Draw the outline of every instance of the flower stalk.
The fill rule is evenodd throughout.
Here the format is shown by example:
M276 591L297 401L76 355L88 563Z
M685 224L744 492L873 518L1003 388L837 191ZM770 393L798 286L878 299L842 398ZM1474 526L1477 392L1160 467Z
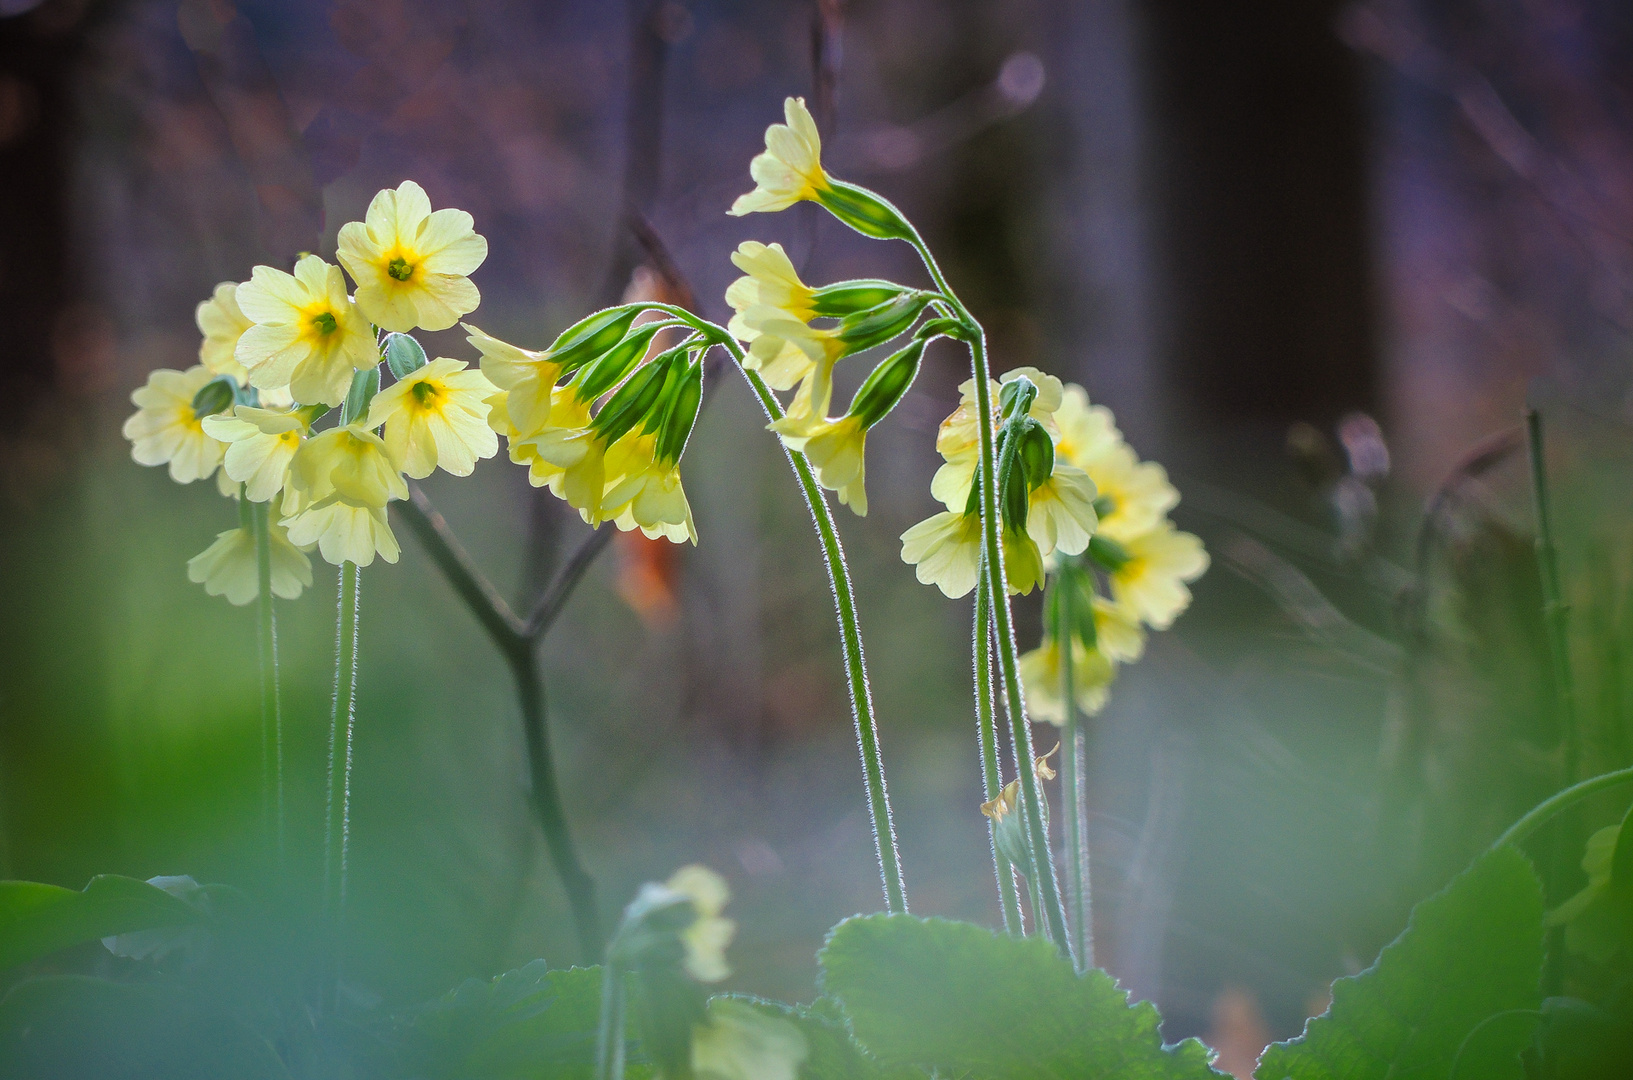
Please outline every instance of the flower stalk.
M322 911L333 939L322 987L326 1000L333 994L339 974L340 937L346 893L350 782L355 705L360 594L360 567L347 561L340 566L337 611L336 664L329 751L324 882Z
M1063 732L1064 751L1061 762L1061 788L1066 805L1065 830L1068 914L1077 969L1081 972L1094 966L1092 911L1084 772L1086 760L1085 741L1074 683L1073 614L1072 608L1074 588L1070 582L1062 581L1052 631L1061 653L1061 699L1065 713Z
M977 578L973 634L973 661L979 741L982 768L984 800L990 803L998 798L1002 785L993 706L993 690L991 678L992 626L989 584L984 574ZM992 847L995 875L1006 932L1016 936L1024 935L1024 929L1014 868L999 848L997 837L997 820L989 818L989 839Z
M269 506L264 503L249 503L241 492L241 506L250 506L255 540L258 588L258 642L261 696L262 806L263 827L272 849L281 862L285 844L285 801L283 767L283 742L275 614L273 606Z

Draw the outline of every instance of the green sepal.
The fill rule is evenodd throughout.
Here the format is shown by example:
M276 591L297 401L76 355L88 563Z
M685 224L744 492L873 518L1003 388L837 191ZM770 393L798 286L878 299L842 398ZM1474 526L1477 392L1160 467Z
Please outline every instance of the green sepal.
M1000 413L1003 420L1007 422L1017 416L1029 413L1038 393L1037 386L1023 375L1002 384L999 395Z
M622 339L639 313L638 307L608 309L591 315L563 331L547 351L546 357L561 368L564 373L575 370L610 349Z
M998 436L997 484L999 491L1002 520L1005 528L1018 532L1024 532L1026 527L1030 490L1024 460L1017 451L1021 439L1017 433L1021 430L1018 425L1006 424Z
M231 410L238 401L239 385L231 375L222 374L213 378L196 392L191 403L195 418L197 419Z
M395 380L401 380L427 364L427 354L415 338L406 333L394 332L387 335L383 343L382 353Z
M609 445L624 435L647 415L661 398L674 357L672 353L667 352L642 367L619 387L608 402L591 422L591 428Z
M1097 628L1094 617L1093 604L1095 595L1092 576L1083 569L1074 556L1061 556L1060 565L1046 589L1044 599L1044 623L1046 635L1052 637L1060 621L1060 605L1066 590L1071 590L1071 626L1067 628L1088 649L1093 650L1097 643Z
M891 340L904 332L917 319L929 302L927 297L920 293L912 292L902 294L885 303L847 317L841 321L836 329L839 339L845 346L847 355L863 351Z
M1055 457L1053 441L1040 423L1028 417L1027 422L1019 437L1018 454L1026 470L1029 489L1035 489L1047 481L1053 474Z
M864 429L871 428L892 411L916 380L925 346L925 341L915 340L877 365L854 394L847 414L859 418Z
M810 298L815 316L841 318L890 302L908 291L908 287L880 279L860 279L835 283L817 289Z
M629 334L598 358L587 362L578 376L576 393L580 400L592 401L613 389L640 361L645 354L653 336L666 326L673 324L656 322L641 327Z
M970 328L963 322L954 318L943 317L929 320L919 326L914 337L927 342L937 336L943 336L962 341L971 340Z
M846 182L829 179L826 186L818 187L816 193L818 201L842 222L861 233L874 238L910 240L915 234L902 214L895 207L878 195L864 188Z
M354 372L352 383L342 407L340 423L346 425L356 422L366 417L373 397L378 393L380 385L380 373L378 364L368 368Z
M1090 539L1088 554L1100 566L1109 573L1115 573L1130 561L1131 556L1121 544L1096 532Z
M700 358L684 366L676 365L676 370L681 372L678 385L664 410L657 446L657 456L663 460L678 461L683 454L700 409L702 394L703 365Z

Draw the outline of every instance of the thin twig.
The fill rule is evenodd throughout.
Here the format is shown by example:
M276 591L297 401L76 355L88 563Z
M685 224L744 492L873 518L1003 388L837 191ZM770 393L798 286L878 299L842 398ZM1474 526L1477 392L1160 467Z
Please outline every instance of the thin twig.
M434 507L419 485L410 484L410 501L396 506L445 576L500 647L509 647L515 638L526 636L526 627L487 578L482 574L442 516Z
M598 528L578 546L534 607L525 624L519 626L519 632L535 643L541 641L558 616L583 576L612 539L615 530L608 528Z

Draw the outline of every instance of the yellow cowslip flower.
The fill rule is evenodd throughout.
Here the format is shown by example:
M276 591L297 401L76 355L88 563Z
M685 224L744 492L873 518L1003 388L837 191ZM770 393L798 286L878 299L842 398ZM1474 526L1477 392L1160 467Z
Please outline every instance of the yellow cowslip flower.
M293 275L265 266L256 266L250 281L237 287L235 295L242 312L256 324L244 331L235 349L235 359L248 370L250 383L258 388L275 389L288 386L294 400L306 404L341 405L349 391L354 370L366 370L379 362L378 346L368 323L348 297L340 268L329 264L314 254L299 259Z
M1060 405L1053 416L1058 433L1056 452L1072 464L1087 471L1089 463L1097 460L1124 442L1110 409L1097 405L1091 405L1086 391L1076 384L1067 384L1064 388Z
M913 526L902 534L902 560L915 566L916 577L921 583L937 585L948 598L958 598L968 594L976 586L982 542L980 514L943 511ZM1035 543L1024 533L1004 527L1001 531L1008 592L1026 594L1043 583L1044 573L1041 556Z
M689 504L682 485L678 463L656 455L657 435L632 430L612 445L605 455L605 486L600 512L624 532L639 527L648 538L664 537L674 543L689 541L695 545L697 536Z
M801 435L784 435L783 440L789 447L805 454L823 487L837 492L840 503L847 505L859 516L867 516L867 499L865 485L865 442L868 429L860 416L847 415L836 419L825 419L804 428Z
M385 507L357 506L337 501L319 506L311 506L284 520L291 543L306 548L316 543L324 560L337 566L350 562L360 567L371 565L377 555L389 563L395 563L400 555L400 547L391 529Z
M1062 660L1063 652L1057 639L1047 637L1039 647L1021 655L1019 669L1025 695L1027 715L1033 720L1063 726L1066 718L1061 696ZM1072 645L1074 696L1078 709L1086 715L1096 715L1109 699L1109 688L1116 675L1116 665L1100 649L1089 649L1073 634Z
M481 373L502 392L503 411L490 411L489 418L499 433L508 437L530 437L554 422L550 412L557 397L553 391L562 374L562 366L551 361L547 352L528 350L497 339L470 324L461 324L468 333L467 341L479 350Z
M214 374L231 374L240 384L248 385L247 370L235 359L234 351L240 337L254 323L242 313L236 298L237 282L222 282L216 286L210 299L200 302L195 311L195 322L203 337L199 350L199 362Z
M488 252L487 239L474 232L472 215L456 208L432 211L428 196L416 182L406 180L398 188L379 191L370 203L363 222L350 222L339 229L337 258L357 284L356 305L371 322L388 331L407 332L417 326L433 331L451 328L461 316L478 308L481 295L468 276L482 264Z
M979 459L979 416L976 398L976 385L973 377L960 385L961 400L958 406L942 423L938 430L936 447L946 461L932 478L931 494L954 512L966 507ZM1028 378L1039 390L1028 413L1054 435L1053 418L1063 399L1063 385L1059 379L1034 367L1020 367L1004 373L999 381L989 380L990 399L993 409L993 427L995 434L1001 422L999 407L1001 385L1022 376Z
M1057 458L1050 478L1029 490L1026 529L1044 557L1058 551L1066 555L1080 555L1088 546L1096 525L1096 487L1087 474Z
M254 502L269 502L285 487L290 464L307 432L307 421L294 411L273 410L239 405L232 414L221 414L205 418L204 427L207 434L227 445L222 468L232 481L245 484L247 497Z
M1148 625L1157 630L1166 630L1191 601L1191 593L1185 584L1200 576L1209 566L1209 556L1196 536L1175 529L1171 522L1165 520L1149 531L1136 537L1118 540L1097 537L1113 565L1108 574L1113 595L1117 602Z
M216 376L201 364L184 371L157 369L151 372L145 385L132 393L131 400L139 409L123 425L122 434L132 442L132 457L137 463L148 466L168 464L170 477L179 484L212 477L221 461L226 446L206 432L193 405L194 396Z
M729 285L725 296L735 313L726 328L748 347L745 366L760 372L772 390L788 391L808 374L815 362L805 349L788 337L764 333L757 324L768 321L786 320L803 325L815 317L814 291L802 282L780 244L765 244L746 240L730 258L746 274ZM755 326L748 321L750 311L755 314Z
M439 357L378 393L373 399L365 426L371 429L384 425L384 442L390 454L411 478L422 479L439 467L456 476L470 476L478 459L492 457L498 450L497 435L487 421L491 408L488 402L497 389L480 370L467 370L467 361Z
M408 492L397 461L391 456L384 441L361 423L356 422L322 432L303 443L297 452L290 467L294 484L314 508L343 503L354 507L383 509L390 499L407 499Z
M754 190L737 198L728 212L735 217L754 212L773 212L783 210L802 200L815 200L831 185L820 162L821 144L818 129L802 98L785 99L785 124L770 125L765 134L766 150L752 159L749 171L756 185Z
M234 606L243 606L259 596L258 562L254 531L241 527L220 533L211 545L187 562L189 580L203 584L208 595L225 597ZM282 525L275 521L269 523L271 590L274 596L291 600L298 598L303 588L312 585L311 563L306 555L290 541Z
M574 400L578 408L562 408L564 425L552 425L524 439L512 441L512 458L516 459L518 442L524 447L521 454L534 457L545 465L540 471L546 475L550 489L580 512L582 518L594 527L607 518L602 508L607 486L606 456L609 446L590 425L589 403ZM534 473L530 465L530 481Z
M809 1054L809 1043L800 1029L788 1020L765 1015L746 1002L717 997L708 1003L706 1019L692 1028L691 1067L694 1080L797 1080L801 1066Z
M1098 531L1111 539L1125 541L1150 532L1179 501L1179 493L1168 480L1165 469L1156 462L1141 462L1128 444L1120 443L1084 466L1097 488L1096 506L1100 514Z
M735 932L735 923L720 914L730 897L729 887L721 876L704 866L694 864L680 868L665 883L665 888L690 900L696 917L680 934L685 953L683 964L688 974L699 982L717 982L729 975L730 969L725 960L725 950Z

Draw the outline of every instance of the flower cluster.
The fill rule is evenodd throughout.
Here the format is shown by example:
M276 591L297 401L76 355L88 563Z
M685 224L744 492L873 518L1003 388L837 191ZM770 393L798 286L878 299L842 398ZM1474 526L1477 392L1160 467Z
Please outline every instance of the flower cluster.
M1057 454L1083 472L1095 488L1096 528L1078 558L1059 558L1046 602L1045 637L1040 647L1020 657L1029 715L1060 725L1067 719L1061 689L1069 649L1073 697L1079 710L1091 716L1103 707L1118 665L1138 660L1145 647L1145 629L1166 630L1192 600L1187 584L1205 572L1210 560L1197 536L1177 530L1167 516L1180 499L1160 463L1142 462L1122 437L1109 410L1091 403L1080 386L1066 386L1053 416ZM1062 548L1066 557L1080 554Z
M189 577L237 605L257 597L269 555L271 592L291 599L313 580L307 552L315 546L331 564L395 562L400 550L385 513L389 501L409 496L404 476L422 479L437 468L462 477L498 448L488 417L496 387L463 360L428 358L408 331L446 329L479 304L479 293L468 277L485 259L488 246L466 211L433 209L425 192L410 180L374 196L364 219L339 230L338 267L313 254L302 255L291 272L257 265L246 283L222 282L195 312L202 338L197 365L184 371L159 369L131 396L139 411L123 425L137 463L166 466L179 484L216 477L220 491L241 501L241 522L189 563ZM315 424L338 406L339 422L319 431ZM396 381L380 390L382 360ZM266 555L258 550L258 535L264 528Z

